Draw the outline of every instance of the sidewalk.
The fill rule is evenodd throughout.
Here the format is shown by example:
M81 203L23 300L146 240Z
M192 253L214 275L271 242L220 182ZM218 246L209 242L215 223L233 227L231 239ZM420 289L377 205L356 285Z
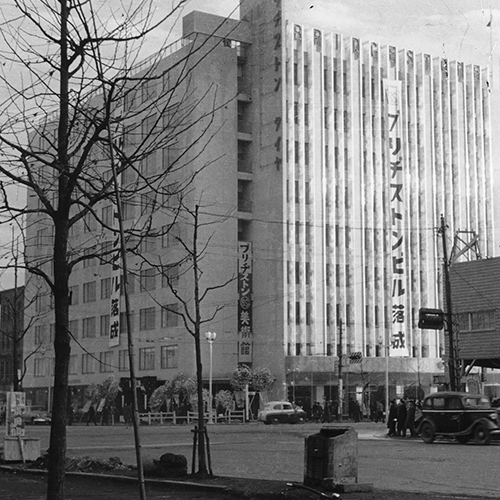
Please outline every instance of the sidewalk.
M281 481L255 480L228 478L219 477L214 479L207 484L191 482L152 480L146 480L146 500L235 500L239 499L252 500L306 500L320 497L308 490L291 488ZM117 476L74 473L68 473L66 477L65 490L65 498L71 500L139 500L140 494L136 479ZM43 500L46 495L46 481L47 477L45 473L15 472L6 467L0 467L0 499L5 500ZM491 500L491 498L458 495L442 495L434 493L413 493L394 491L376 491L361 493L342 493L341 498L351 500L461 500L467 498L474 500Z

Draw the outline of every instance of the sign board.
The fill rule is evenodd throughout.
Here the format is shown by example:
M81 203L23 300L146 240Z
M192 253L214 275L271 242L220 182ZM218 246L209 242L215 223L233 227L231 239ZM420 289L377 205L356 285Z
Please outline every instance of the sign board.
M26 409L26 395L22 392L7 392L6 421L5 436L18 437L16 436L25 437L25 429L23 417Z

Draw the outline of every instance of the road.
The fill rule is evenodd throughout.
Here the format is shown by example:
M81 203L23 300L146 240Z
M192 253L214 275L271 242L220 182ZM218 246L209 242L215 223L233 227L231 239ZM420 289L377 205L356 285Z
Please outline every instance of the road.
M358 482L363 483L372 483L376 489L380 489L489 496L498 498L500 487L498 468L500 461L500 443L494 443L488 446L479 446L472 443L463 445L450 441L440 441L428 446L418 439L389 438L385 436L386 429L383 424L360 423L351 424L358 433ZM244 425L214 425L209 427L209 433L214 474L220 475L302 482L304 465L304 438L319 431L321 424L263 426L263 424L252 423ZM127 464L135 464L135 451L132 427L118 426L68 426L68 457L87 456L104 459L114 456ZM192 440L191 427L184 425L166 425L162 426L141 426L140 433L143 460L157 458L166 452L181 453L191 460ZM42 450L48 449L49 427L32 426L27 428L27 437L40 437Z

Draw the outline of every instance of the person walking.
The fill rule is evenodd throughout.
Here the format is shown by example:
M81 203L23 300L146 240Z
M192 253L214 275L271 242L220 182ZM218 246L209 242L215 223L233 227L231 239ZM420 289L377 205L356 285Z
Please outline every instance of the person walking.
M398 436L405 437L406 433L406 429L405 428L407 412L406 403L403 397L397 407L397 427L396 431Z
M88 412L87 426L92 422L93 424L97 426L96 416L96 412L94 407L95 406L91 405Z
M416 433L415 432L415 412L416 410L415 405L415 401L411 399L408 403L407 408L407 412L405 424L405 429L404 431L406 435L406 431L407 429L410 433L409 438L415 437Z
M396 401L395 400L391 400L389 409L387 422L388 432L387 436L392 436L396 435L396 431L397 413Z

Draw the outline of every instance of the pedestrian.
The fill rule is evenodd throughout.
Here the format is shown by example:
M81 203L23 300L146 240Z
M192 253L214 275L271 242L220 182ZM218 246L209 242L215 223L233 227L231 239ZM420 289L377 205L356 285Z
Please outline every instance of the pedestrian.
M409 437L415 437L416 433L415 432L415 402L414 400L410 400L407 405L407 412L405 426L405 435L407 429L410 433Z
M360 422L362 417L361 407L358 401L356 399L353 403L353 417L355 422Z
M388 436L392 436L396 435L397 410L396 402L395 400L391 400L389 410L388 418L387 422L388 432Z
M102 411L101 424L102 425L109 425L110 409L106 406L105 405Z
M378 421L383 422L384 420L384 407L382 403L383 402L377 401L377 417Z
M94 407L95 406L91 405L88 412L87 425L88 426L91 421L95 425L97 426L96 416L96 412Z
M405 437L406 433L405 427L406 421L407 412L406 405L404 398L402 398L397 406L397 426L396 431L398 436Z
M332 413L331 405L330 401L326 401L325 403L323 415L323 422L328 423L332 422L331 421L331 417Z

